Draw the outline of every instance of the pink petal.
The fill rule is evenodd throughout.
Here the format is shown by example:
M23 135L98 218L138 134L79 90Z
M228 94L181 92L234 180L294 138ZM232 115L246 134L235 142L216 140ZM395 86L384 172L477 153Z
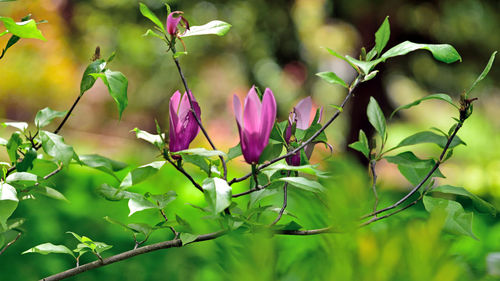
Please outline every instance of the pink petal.
M176 129L179 123L179 119L177 113L177 109L179 105L180 97L181 95L179 91L176 91L172 96L170 100L169 107L169 126L170 124L169 135L170 142L169 146L171 146L175 147L177 144L177 138Z
M237 95L233 95L233 111L239 128L242 124L241 118L242 120L241 107L241 103L239 98Z
M262 105L260 100L256 92L254 87L252 87L249 92L245 100L243 115L243 129L245 133L253 134L259 132L261 125L260 123L261 119L261 109Z
M268 143L270 134L275 122L276 116L276 101L272 92L270 89L266 88L265 92L263 96L262 107L262 112L260 120L260 140L261 138L262 150Z
M295 106L294 110L296 114L297 126L298 129L307 130L305 129L309 128L310 122L310 118L312 107L312 102L311 97L307 97L303 99Z
M172 35L175 35L178 29L177 28L178 25L181 20L181 16L175 17L175 16L183 13L179 11L174 11L168 15L166 23L167 28L167 32Z
M186 117L189 113L191 109L191 105L190 104L189 99L186 93L185 92L182 96L178 110L178 112L177 114L180 120L182 120L186 118ZM193 98L192 94L191 97Z

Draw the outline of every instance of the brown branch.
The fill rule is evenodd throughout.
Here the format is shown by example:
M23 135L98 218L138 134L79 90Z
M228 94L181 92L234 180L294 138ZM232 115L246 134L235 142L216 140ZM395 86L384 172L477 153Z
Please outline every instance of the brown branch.
M232 197L235 198L249 194L260 190L264 189L270 185L270 183L268 183L262 186L258 186L251 189L247 191L236 194L233 194Z
M22 233L20 232L19 232L16 237L16 238L11 241L7 244L6 245L0 252L0 255L2 255L7 249L8 248L17 241L20 237Z
M287 192L288 182L285 182L284 186L283 184L284 198L282 207L280 210L276 219L272 222L270 226L272 226L276 224L282 217L287 206ZM290 176L291 172L292 171L288 171L287 176L288 177ZM296 177L298 174L298 172L296 172L295 175Z
M349 88L348 93L344 99L340 106L341 109L337 109L337 110L334 114L319 130L308 139L296 148L283 155L269 161L255 168L257 172L262 169L267 167L281 160L291 156L298 152L313 141L317 137L342 113L343 109L349 100L353 95L354 91L357 87L363 80L363 75L358 75ZM246 179L252 175L252 173L249 173L239 178L234 178L228 182L230 186L234 183L242 181Z
M195 187L202 192L204 192L203 188L194 180L192 176L188 173L181 167L180 167L174 163L164 152L164 159L165 159L170 163L187 178L188 178Z
M211 139L208 134L201 121L196 114L195 110L194 109L194 105L191 97L189 88L187 84L187 81L182 71L178 58L175 57L173 58L177 68L185 89L187 94L191 109L191 111L202 132L209 143L213 150L217 150ZM226 163L223 157L219 155L219 159L220 159L223 167L223 171L224 179L227 179L227 168ZM172 53L175 54L176 52L175 46L175 42L176 41L172 40L171 49L172 49Z
M377 177L376 170L376 165L377 161L375 160L370 160L370 162L369 164L372 176L372 188L375 199L373 210L373 212L376 212L378 207L379 199L378 194L376 188Z

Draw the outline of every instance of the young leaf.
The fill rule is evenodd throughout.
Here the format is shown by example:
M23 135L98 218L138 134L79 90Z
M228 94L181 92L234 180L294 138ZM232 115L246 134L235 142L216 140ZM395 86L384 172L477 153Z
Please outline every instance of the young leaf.
M302 177L283 177L276 180L279 181L287 182L293 186L307 191L311 191L316 193L320 193L325 192L325 189L319 182L310 180Z
M216 150L208 150L204 148L195 148L191 149L188 149L172 153L174 155L182 155L187 154L196 155L208 158L211 157L220 156L227 157L227 156L224 152Z
M222 36L226 34L230 29L231 25L227 23L222 21L215 20L201 26L191 26L189 30L188 30L183 34L180 36L183 37L196 36L203 35L216 34L214 35Z
M184 154L182 159L186 162L190 163L198 167L203 171L207 173L207 175L210 175L211 171L209 163L207 162L207 158L197 155Z
M63 117L66 115L66 111L56 111L46 107L38 112L35 117L35 123L38 128L41 128L46 126L49 125L52 120L58 117Z
M349 147L358 151L362 153L368 159L370 159L370 150L368 140L363 130L360 130L359 132L359 136L358 141L348 145Z
M397 56L405 55L416 50L422 49L430 51L435 59L439 61L447 63L451 63L462 60L461 57L455 49L454 47L448 44L422 44L414 43L409 41L405 41L397 45L390 49L382 55L380 59L384 61L389 58Z
M271 165L261 170L261 172L265 173L269 179L270 178L277 172L280 171L295 171L309 174L314 175L318 177L327 177L325 172L321 171L315 168L319 165L311 165L293 166L287 165L285 161L281 161L279 162Z
M229 152L227 154L228 158L228 162L229 161L241 155L242 155L241 145L242 144L238 143L239 144L229 149Z
M444 226L444 230L450 233L458 235L466 235L471 237L477 240L476 236L472 233L472 223L473 213L466 213L461 205L457 202L445 199L440 198L436 198L428 196L424 196L423 201L425 208L428 212L443 211L446 215L446 220Z
M158 38L162 40L164 40L164 37L150 29L148 29L142 36L146 37L147 36L152 36Z
M31 190L34 192L51 198L64 201L69 202L65 196L63 194L56 190L50 187L49 187L42 184L37 186L36 186Z
M104 70L107 64L105 60L103 59L96 59L98 60L94 61L88 65L84 72L81 80L80 89L80 96L81 96L88 90L93 86L96 80L96 77L95 77L90 74L100 73Z
M13 127L23 132L28 128L28 124L25 122L5 122L1 124L5 127Z
M139 3L140 9L141 14L145 17L149 19L162 30L163 33L165 33L165 29L162 23L157 17L147 6L142 3Z
M19 146L21 146L23 142L20 136L20 132L14 132L11 136L9 140L6 145L7 152L10 160L13 164L19 157L18 153L17 151Z
M423 98L417 100L413 102L399 107L394 110L391 114L389 118L392 118L394 114L400 110L404 109L408 109L414 106L419 105L422 101L434 99L446 101L448 103L458 109L458 108L453 102L453 101L449 95L439 93L441 94L432 94Z
M151 194L149 192L145 194L145 197L150 199L151 200L161 209L165 208L166 206L177 198L177 195L175 191L169 191L165 193L157 195Z
M279 156L283 150L283 144L280 142L270 139L268 144L264 149L261 154L259 159L259 163L263 163Z
M40 131L40 135L42 142L42 147L44 151L58 161L62 162L64 166L68 166L72 158L76 155L72 147L64 143L64 141L62 137L56 134L51 133L46 131Z
M33 162L37 157L37 153L35 149L33 148L29 148L26 152L24 156L22 161L17 163L16 168L16 170L20 172L24 172L28 170L33 168Z
M225 180L218 178L206 178L203 182L202 186L204 191L205 199L207 203L209 208L214 215L221 212L231 205L232 194L232 189Z
M183 246L190 243L194 241L198 238L198 235L196 235L189 233L184 232L180 234L180 238Z
M66 254L70 255L75 258L74 254L73 253L70 249L63 245L55 245L51 243L44 243L29 249L23 252L22 253L22 254L33 253L37 253L45 255L52 253L57 253Z
M122 181L120 185L120 189L124 189L128 188L145 180L159 171L166 161L157 161L144 165L134 169L128 173Z
M495 207L489 203L477 196L471 193L462 187L457 187L448 185L444 185L432 189L431 192L450 194L461 196L471 199L474 206L477 210L484 213L488 213L493 216L496 216L497 211Z
M33 185L37 182L38 178L37 175L31 173L23 172L17 172L10 174L5 180L6 182L10 184L15 183L26 185Z
M134 213L148 209L158 209L158 206L154 204L148 200L143 197L139 198L129 199L128 206L130 211L129 216L133 215Z
M120 72L107 69L102 73L98 73L90 74L95 78L100 77L105 85L107 86L109 93L115 101L117 105L119 112L119 117L121 120L122 113L128 104L127 91L128 85L128 81L126 77Z
M486 66L483 71L479 76L474 82L469 89L465 94L465 97L467 97L469 93L473 90L478 83L484 79L489 72L495 59L495 57L497 53L497 51L496 51L494 52L493 52Z
M370 99L369 103L367 107L367 114L369 121L376 130L381 137L382 138L382 142L385 142L386 136L386 121L383 113L381 109L376 100L372 97L370 97Z
M350 64L356 66L355 69L359 69L365 75L369 75L372 71L372 70L376 65L382 61L383 60L379 59L372 61L366 62L368 61L361 61L351 57L352 56L346 55L345 57Z
M379 56L382 52L388 41L390 36L390 30L389 17L387 16L375 34L375 46L374 48Z
M42 34L38 29L36 22L32 19L26 21L18 22L16 23L12 18L4 17L0 16L0 20L4 25L8 32L21 38L29 38L38 39L46 41L45 37Z
M334 73L332 72L319 72L321 73L316 73L317 76L321 78L325 81L331 84L337 84L342 86L346 88L349 88L345 81L344 81Z
M349 64L356 70L358 70L358 67L350 61L345 57L339 54L333 50L329 48L325 47L328 52L332 55L342 60L343 60Z
M437 145L442 148L444 148L448 140L448 138L442 135L439 135L430 131L423 131L410 136L401 141L398 145L390 149L391 150L402 147L407 146L424 143L433 143ZM450 149L462 144L467 145L456 135L452 141L449 146Z
M6 224L5 224L7 220L12 214L17 207L19 201L17 197L17 192L15 188L8 184L0 181L0 228L6 228Z
M133 131L136 133L136 137L140 139L142 139L156 146L157 148L162 149L164 145L163 141L162 140L162 136L158 135L150 134L149 132L140 130L141 129L135 128L131 131ZM165 136L163 133L163 138L165 138Z

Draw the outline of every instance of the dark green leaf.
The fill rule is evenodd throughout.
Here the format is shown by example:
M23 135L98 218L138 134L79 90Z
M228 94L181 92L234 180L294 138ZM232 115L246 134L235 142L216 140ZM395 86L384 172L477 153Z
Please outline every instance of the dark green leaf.
M100 73L105 69L106 65L106 61L102 59L97 59L99 60L94 61L88 65L82 77L80 87L80 96L82 95L93 86L97 78L89 74Z
M448 140L448 138L442 135L439 135L430 131L423 131L410 136L401 141L397 146L391 148L391 150L402 147L407 146L423 143L433 143L437 145L442 148L444 148ZM466 145L458 136L455 136L449 146L450 149L455 147L461 144Z
M218 178L206 178L203 182L202 186L204 191L205 199L207 203L209 208L214 215L219 213L231 205L232 196L231 193L232 192L231 188L225 180Z
M126 77L120 72L107 69L102 73L97 73L91 74L95 78L100 77L105 85L107 86L109 93L115 101L117 105L119 112L119 117L121 120L122 113L128 104L127 91L128 85L128 81Z
M384 143L386 138L386 121L383 113L381 109L376 100L372 97L370 97L370 100L367 109L367 114L369 121L379 134L382 138L382 142Z
M228 161L233 159L243 154L242 153L240 142L239 144L234 147L230 148L228 154L227 153L228 159Z
M67 254L72 256L75 257L73 253L70 249L63 245L55 245L51 243L44 243L29 249L23 252L22 254L33 253L37 253L45 255L52 253L54 253Z
M58 117L63 117L66 115L66 111L56 111L46 107L38 112L35 117L35 123L38 128L41 128L46 126L49 125L52 120Z
M259 163L263 163L267 161L271 160L279 156L283 150L283 144L280 142L270 139L268 144L264 149L259 159Z
M119 179L114 172L118 171L126 167L127 164L110 159L99 155L94 154L90 155L80 155L80 159L83 165L96 169L111 175L119 181Z
M440 211L446 213L446 220L444 226L444 230L450 233L458 235L466 235L471 237L477 240L476 236L472 233L472 225L473 213L466 213L461 205L457 202L445 199L440 198L436 198L428 196L424 196L423 201L425 208L428 212L438 212Z
M149 19L162 30L163 33L165 33L165 29L162 23L157 17L147 6L142 3L139 3L140 9L141 14L145 17Z
M384 157L388 162L393 163L398 165L398 168L402 175L414 186L418 185L431 170L435 164L435 161L431 159L422 160L417 157L411 152L407 151L399 154L395 156L386 156ZM438 168L429 179L433 177L440 177L445 178Z
M317 76L321 78L325 81L331 84L337 84L342 86L346 88L349 88L345 81L344 81L334 73L332 72L319 72L321 73L316 73Z
M400 110L404 109L408 109L414 106L419 105L422 101L434 99L446 101L448 103L458 109L458 108L453 102L453 101L449 95L445 94L433 94L417 100L411 103L401 106L397 108L391 113L390 118L392 118L394 114Z
M23 142L20 136L20 132L14 132L9 140L6 145L7 152L10 160L14 163L19 157L18 152L17 154L18 147L22 145Z
M230 30L231 26L231 25L227 23L222 21L215 20L201 26L191 26L189 30L185 30L187 31L185 33L181 35L181 37L185 37L203 35L214 34L219 36L223 36L224 35Z
M28 170L33 168L33 162L36 158L37 157L37 153L35 149L33 148L29 148L26 152L21 162L17 163L16 168L16 170L20 172L24 172Z
M497 211L495 207L491 204L487 202L479 197L471 193L462 187L457 187L448 185L444 185L432 189L432 192L436 192L448 194L452 194L458 196L462 196L471 199L474 206L478 211L491 214L492 216L496 216Z
M495 59L495 57L497 53L497 51L493 52L486 66L483 71L474 82L469 89L465 94L465 97L467 97L470 92L474 89L476 85L486 77L490 70Z
M40 131L40 135L42 142L42 147L45 152L56 160L62 162L64 166L68 166L72 158L76 155L72 147L64 143L64 139L60 136L46 131Z
M387 16L375 34L375 46L374 48L379 56L382 52L388 41L390 36L390 30L389 17Z

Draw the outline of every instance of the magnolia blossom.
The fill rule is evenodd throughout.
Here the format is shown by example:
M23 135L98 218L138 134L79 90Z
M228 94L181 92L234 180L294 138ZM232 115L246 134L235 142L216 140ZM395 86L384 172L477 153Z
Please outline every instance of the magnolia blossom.
M170 125L169 136L169 152L175 152L187 149L200 130L194 115L192 112L188 97L186 93L183 94L182 99L179 91L176 91L171 97L169 105L169 121ZM193 107L197 117L200 119L201 111L199 106L191 92L189 94L193 103ZM176 159L181 158L178 156L172 156Z
M242 153L246 162L250 164L254 164L258 163L260 156L267 145L269 141L270 134L274 124L276 116L276 102L273 94L271 90L266 88L261 102L256 92L255 87L252 87L248 93L245 99L243 112L242 112L240 99L235 95L233 97L233 108L236 119L239 132Z
M178 26L181 20L183 21L187 28L188 29L189 29L189 25L187 20L182 16L183 12L179 11L174 11L169 14L166 21L167 31L170 35L175 35L178 31Z
M312 111L312 101L311 96L303 99L295 106L293 111L290 112L289 123L285 133L285 139L289 144L292 134L292 128L294 122L297 129L306 130L310 127L312 120L311 121ZM290 165L295 166L299 166L301 161L300 151L293 155L286 158L286 162ZM315 143L311 143L305 146L305 153L308 160L311 156L314 148ZM321 119L321 110L318 121L318 123Z

